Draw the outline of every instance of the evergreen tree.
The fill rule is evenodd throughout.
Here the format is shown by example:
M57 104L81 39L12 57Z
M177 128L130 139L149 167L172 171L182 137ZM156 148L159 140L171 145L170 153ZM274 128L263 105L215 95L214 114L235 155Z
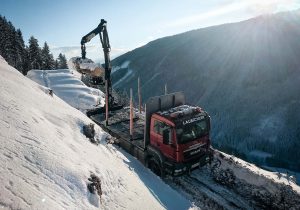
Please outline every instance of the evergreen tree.
M25 44L23 38L22 33L20 29L17 29L16 32L16 36L15 43L14 43L16 47L17 55L17 61L15 66L16 68L17 69L23 72L24 75L25 69L23 69L24 64L25 60L25 55L26 53L25 48Z
M23 74L26 75L27 73L31 68L30 58L29 53L29 48L30 47L26 46L24 51L24 55L23 70Z
M5 59L6 55L6 52L4 47L5 45L5 38L7 31L6 33L6 28L7 24L8 24L6 19L5 18L5 17L0 16L0 55L4 57Z
M67 69L68 68L67 63L67 61L65 55L64 55L61 53L60 53L57 60L58 60L58 68L61 69Z
M55 65L54 69L59 69L59 66L57 58L55 61Z
M30 68L33 69L41 69L42 65L41 49L40 48L38 42L38 40L32 36L31 36L29 40L29 54Z
M16 30L12 23L6 20L5 17L0 16L0 53L5 59L8 63L16 68L20 71L23 72L24 53L25 47L24 41L20 29Z
M17 65L16 64L17 58L16 50L17 51L15 44L15 40L16 32L14 27L11 22L7 22L7 24L4 29L4 34L5 32L4 39L4 48L5 52L4 57L9 64L13 66Z
M43 47L41 55L42 57L42 69L54 69L55 65L55 62L53 56L50 52L48 44L45 42Z
M0 55L11 65L20 71L25 75L31 68L38 69L44 68L47 69L54 69L55 65L55 62L47 44L47 42L44 46L42 51L38 44L38 40L32 36L29 40L29 47L25 46L21 30L19 29L16 30L12 23L6 20L6 18L0 15Z

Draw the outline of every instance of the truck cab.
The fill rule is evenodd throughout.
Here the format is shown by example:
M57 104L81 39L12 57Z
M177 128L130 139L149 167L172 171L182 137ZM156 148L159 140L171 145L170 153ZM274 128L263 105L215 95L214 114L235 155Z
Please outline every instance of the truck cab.
M183 105L171 106L171 108L161 110L152 113L150 118L148 151L156 158L155 163L151 162L149 168L151 169L151 164L157 164L156 168L161 168L161 170L155 169L157 173L162 173L164 171L174 176L180 175L186 172L196 168L204 164L209 161L210 153L210 140L209 136L210 130L210 118L208 114L198 106Z

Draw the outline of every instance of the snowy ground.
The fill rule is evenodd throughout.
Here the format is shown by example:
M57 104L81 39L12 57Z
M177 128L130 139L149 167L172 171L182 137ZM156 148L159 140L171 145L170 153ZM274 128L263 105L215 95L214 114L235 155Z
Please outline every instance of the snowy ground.
M0 55L0 141L1 145L0 152L0 208L5 209L93 209L97 208L109 209L187 209L194 206L188 200L172 189L146 169L136 160L129 155L125 155L114 147L106 144L105 138L108 135L96 126L97 137L100 142L98 146L91 144L87 138L82 134L82 126L92 122L83 113L71 107L55 95L51 98L48 89L33 82L8 65ZM91 173L95 173L101 179L103 195L101 203L96 195L91 195L87 189L87 180ZM49 81L53 82L52 78L48 77Z
M297 184L299 187L300 181L300 172L296 172L292 171L282 168L271 167L267 166L263 166L263 168L272 172L275 172L278 176L285 177L292 176L296 178Z
M58 70L32 70L28 72L27 77L41 85L52 89L55 94L62 99L72 106L83 111L89 109L93 108L98 105L102 105L103 107L104 102L103 98L103 94L100 90L88 87L80 80L80 75L75 71L67 69L62 69Z

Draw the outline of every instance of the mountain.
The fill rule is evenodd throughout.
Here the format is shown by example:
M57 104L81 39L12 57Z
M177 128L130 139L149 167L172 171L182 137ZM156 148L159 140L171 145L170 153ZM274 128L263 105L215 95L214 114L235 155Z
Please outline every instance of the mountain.
M144 102L151 96L163 94L165 83L170 92L183 90L189 103L197 104L206 110L212 117L212 141L214 146L222 150L258 164L271 167L280 167L300 171L300 96L299 92L300 76L300 10L297 11L265 15L244 21L205 28L155 40L146 45L129 52L113 60L113 79L114 89L129 91L130 87L137 94L137 78L140 77L142 82L142 97Z

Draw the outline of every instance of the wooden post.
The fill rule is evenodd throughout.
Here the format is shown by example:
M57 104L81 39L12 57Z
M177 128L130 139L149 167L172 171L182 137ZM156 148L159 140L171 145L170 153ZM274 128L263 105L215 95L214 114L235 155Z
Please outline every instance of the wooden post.
M167 84L165 84L165 90L164 88L165 94L166 96L167 94Z
M130 90L130 137L132 141L133 138L133 98L132 87Z
M105 99L106 113L106 123L105 121L106 126L108 126L109 110L108 111L109 107L109 106L108 102L109 104L108 97L108 84L107 79L105 84L106 86L106 94Z
M147 107L145 103L144 108L145 118L144 133L144 148L146 148L148 142L146 142L147 136L147 123L149 123L147 117L147 113L146 115L147 111Z
M140 83L140 79L138 76L138 91L139 105L139 110L140 114L142 110L142 106L141 91Z

